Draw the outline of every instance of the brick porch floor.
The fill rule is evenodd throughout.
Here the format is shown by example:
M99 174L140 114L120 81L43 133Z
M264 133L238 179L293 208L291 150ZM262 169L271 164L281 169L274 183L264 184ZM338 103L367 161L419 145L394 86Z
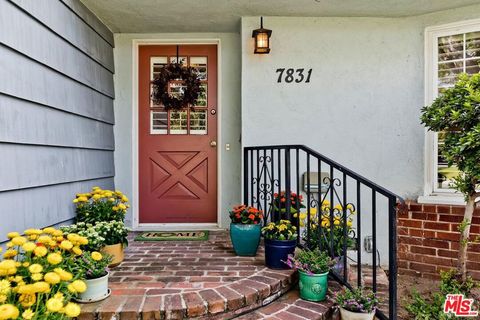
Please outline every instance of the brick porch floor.
M133 242L134 233L130 235L130 246L126 249L124 262L111 270L110 285L112 296L101 302L82 305L82 314L79 319L174 319L191 318L228 319L260 307L288 291L295 282L295 274L292 270L278 271L269 269L264 266L264 252L261 246L257 257L237 257L233 250L227 232L210 232L209 241Z

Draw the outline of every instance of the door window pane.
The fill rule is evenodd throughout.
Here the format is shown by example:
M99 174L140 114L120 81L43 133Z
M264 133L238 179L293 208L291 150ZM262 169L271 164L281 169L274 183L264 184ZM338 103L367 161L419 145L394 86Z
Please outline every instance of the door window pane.
M198 73L198 79L202 81L206 81L207 79L207 57L191 57L190 60L190 66L196 69Z
M170 96L179 99L181 99L183 95L185 90L185 86L180 82L170 82L169 85Z
M167 58L166 56L162 56L160 57L151 57L150 62L151 70L150 75L150 79L154 81L155 78L159 73L161 69L167 65ZM158 108L163 106L155 104L154 104L151 98L150 101L150 107L153 108ZM150 96L152 95L153 89L152 85L150 85Z
M200 94L199 93L199 97L196 102L196 106L202 107L206 107L207 105L207 85L206 83L201 85L202 90Z
M171 111L170 114L170 134L187 134L188 132L187 119L187 111L174 111L176 112Z
M198 110L194 111L190 111L190 134L195 135L203 135L207 134L207 110Z
M168 113L165 111L156 111L152 110L151 113L151 134L167 134L168 126Z

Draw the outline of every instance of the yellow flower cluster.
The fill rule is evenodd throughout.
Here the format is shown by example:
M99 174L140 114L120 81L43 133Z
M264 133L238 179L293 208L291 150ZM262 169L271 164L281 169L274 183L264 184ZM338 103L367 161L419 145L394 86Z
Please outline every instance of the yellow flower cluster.
M80 307L70 301L76 294L86 291L86 284L74 273L75 269L74 258L82 254L81 246L88 244L88 239L73 233L64 238L62 231L50 227L42 230L38 229L27 229L22 236L17 232L12 232L7 235L10 240L7 244L7 249L3 255L3 259L0 263L0 320L13 319L41 319L45 318L54 319L74 318L80 314Z
M332 207L331 208L330 201L326 200L322 201L321 210L322 213L321 217L320 224L322 228L330 228L331 222L331 213L333 213L333 220L334 226L343 226L343 206L339 204ZM305 227L307 222L307 216L310 215L310 222L311 228L315 230L318 226L319 218L317 212L317 208L311 208L309 212L302 212L299 214L294 214L295 218L299 217L301 227ZM352 204L348 204L345 208L347 213L347 220L346 224L349 229L353 226L352 219L352 215L356 214Z
M296 232L297 228L291 224L290 220L281 220L276 223L272 222L268 223L265 227L262 228L262 232L267 239L280 240L291 240L296 238Z
M114 204L112 210L117 211L126 211L130 207L128 203L129 201L128 197L118 190L114 191L110 190L104 190L97 186L92 188L91 192L85 193L79 193L73 201L77 205L81 206L86 203L93 203L102 201Z

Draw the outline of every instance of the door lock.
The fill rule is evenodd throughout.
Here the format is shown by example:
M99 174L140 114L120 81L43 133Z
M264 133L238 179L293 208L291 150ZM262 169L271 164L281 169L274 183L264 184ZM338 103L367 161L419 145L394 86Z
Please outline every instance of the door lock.
M217 146L217 142L213 140L213 141L210 142L210 146L212 147L216 147Z

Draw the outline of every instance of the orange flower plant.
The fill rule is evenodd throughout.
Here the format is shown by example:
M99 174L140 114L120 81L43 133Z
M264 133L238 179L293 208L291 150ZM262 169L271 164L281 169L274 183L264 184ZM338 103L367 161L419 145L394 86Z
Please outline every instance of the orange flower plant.
M241 224L261 224L263 217L263 211L259 210L254 207L248 206L241 204L243 205L238 205L234 207L232 211L230 211L230 217L232 223Z

